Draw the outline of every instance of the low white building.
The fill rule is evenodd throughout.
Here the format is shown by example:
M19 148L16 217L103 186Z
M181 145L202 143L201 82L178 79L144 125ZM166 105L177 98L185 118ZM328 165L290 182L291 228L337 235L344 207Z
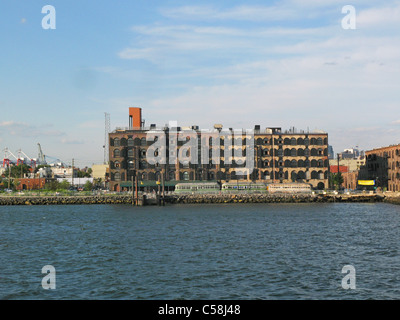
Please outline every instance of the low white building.
M74 176L75 178L77 174L77 170L76 168L72 169L72 167L51 167L52 174L54 178L72 178L72 172L74 172Z
M92 183L93 183L93 178L86 178L88 177L82 178L75 177L72 180L72 176L71 178L57 178L57 180L58 182L67 181L72 185L76 187L83 187L88 181Z

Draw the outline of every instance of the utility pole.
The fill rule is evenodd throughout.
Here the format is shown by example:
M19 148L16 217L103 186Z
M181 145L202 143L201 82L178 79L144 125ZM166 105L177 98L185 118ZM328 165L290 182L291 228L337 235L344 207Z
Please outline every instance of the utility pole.
M73 188L74 184L74 157L72 160L72 174L71 185Z
M341 186L340 179L340 172L339 157L339 153L337 153L337 161L338 171L337 176L338 186L338 190L340 190L340 184Z
M138 204L138 179L137 172L135 169L135 185L136 201L137 206Z
M9 163L9 174L8 185L8 189L10 189L11 175L11 164L9 161L8 165Z
M134 177L132 174L132 206L136 205L135 204L135 191L133 183Z
M161 172L162 188L162 204L165 205L165 179L164 175L165 173L163 169Z

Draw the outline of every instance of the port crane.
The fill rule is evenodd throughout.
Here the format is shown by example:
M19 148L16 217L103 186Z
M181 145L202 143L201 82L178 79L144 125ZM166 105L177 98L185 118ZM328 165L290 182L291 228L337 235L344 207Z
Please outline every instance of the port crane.
M11 166L10 165L11 163L10 156L12 156L17 160L17 164L19 160L7 147L3 150L4 154L3 163L3 167L5 167L5 165Z
M54 160L49 163L52 163L59 162L63 164L62 160L59 159L54 157L49 156L44 154L42 149L40 143L38 143L38 157L37 161L39 165L46 165L48 164L47 159L49 158Z
M30 162L31 167L35 168L36 166L36 161L32 158L28 156L20 149L16 152L18 152L18 160L17 164L22 163L24 163L25 159L28 159ZM24 158L20 155L22 154L25 158Z

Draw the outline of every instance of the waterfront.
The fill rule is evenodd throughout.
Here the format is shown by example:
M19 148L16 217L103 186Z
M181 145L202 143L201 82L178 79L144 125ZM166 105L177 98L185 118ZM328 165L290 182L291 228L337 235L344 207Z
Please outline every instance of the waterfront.
M384 299L400 299L400 269L399 248L400 206L383 203L303 203L299 204L234 204L180 205L137 207L126 205L73 205L0 207L0 298L5 299ZM57 290L43 290L41 268L46 265L53 265L56 269ZM341 288L342 267L349 264L355 266L357 289L345 290Z

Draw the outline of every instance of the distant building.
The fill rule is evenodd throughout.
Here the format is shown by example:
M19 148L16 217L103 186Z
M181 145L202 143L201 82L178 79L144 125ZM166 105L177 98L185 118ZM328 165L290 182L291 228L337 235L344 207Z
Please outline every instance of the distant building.
M364 151L360 151L357 147L355 148L345 149L344 152L340 153L338 153L339 159L356 159L362 157L364 157Z
M170 185L174 185L180 181L217 181L221 182L242 180L286 183L291 182L303 182L311 184L315 189L324 189L328 187L328 172L329 168L328 151L328 134L324 132L313 132L290 130L284 132L279 128L271 128L261 129L259 125L255 125L253 142L254 150L247 149L246 134L244 130L240 130L239 137L233 134L228 138L221 137L219 133L223 129L220 124L214 126L215 132L210 139L218 139L218 145L208 144L205 149L201 144L201 136L202 132L196 125L187 128L168 126L157 128L155 124L146 128L141 118L141 108L129 108L129 128L118 128L109 135L110 189L114 191L128 190L132 185L132 180L136 177L140 181L153 186L157 186L156 182L162 180ZM183 136L189 131L195 134L193 138L200 159L203 154L217 154L217 163L212 162L202 163L183 163L171 159L171 149L175 150L173 159L177 159L176 154L188 152L185 147L193 139L187 135L186 141L178 141L176 145L172 144L168 145L164 163L149 163L147 157L147 152L154 142L145 139L151 130L161 132L166 136L166 141L171 141L172 134ZM236 162L230 163L225 156L225 152L235 153L241 149L240 155L244 157L251 151L254 155L254 169L249 175L237 175L242 169ZM237 149L236 139L244 143ZM227 132L234 133L230 127ZM231 143L235 139L235 146Z
M51 167L52 175L55 178L72 178L72 175L73 173L75 178L77 175L77 168L72 169L72 167L60 167L56 166L58 167Z
M328 145L328 159L334 159L334 151L332 146L330 145Z
M98 180L100 179L102 184L107 188L108 183L109 179L109 166L108 164L106 165L103 164L99 165L93 165L92 168L92 176L94 180Z

